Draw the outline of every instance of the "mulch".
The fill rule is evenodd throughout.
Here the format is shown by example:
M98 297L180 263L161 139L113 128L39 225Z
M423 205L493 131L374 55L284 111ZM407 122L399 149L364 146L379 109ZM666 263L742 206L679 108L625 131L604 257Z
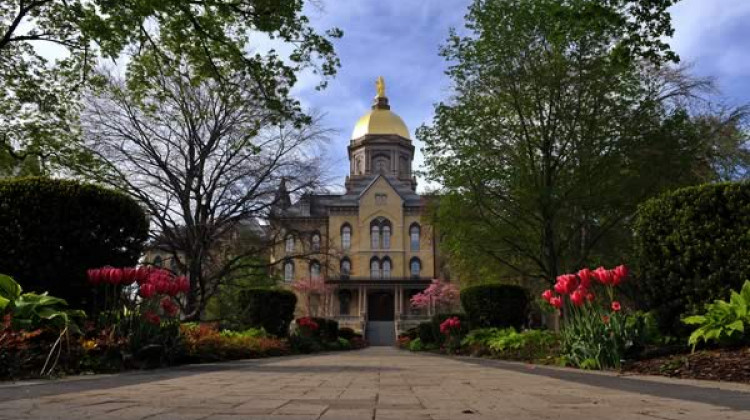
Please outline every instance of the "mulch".
M692 354L683 354L657 357L631 362L623 366L623 372L650 375L658 375L679 378L737 382L750 383L750 347L734 349L723 349L698 351Z

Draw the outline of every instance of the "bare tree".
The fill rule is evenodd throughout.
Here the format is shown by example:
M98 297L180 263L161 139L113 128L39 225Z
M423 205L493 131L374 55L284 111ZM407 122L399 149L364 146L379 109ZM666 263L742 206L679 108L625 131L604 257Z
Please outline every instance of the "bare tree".
M287 113L273 111L258 93L250 78L237 74L220 83L194 75L189 65L155 72L142 82L150 84L143 95L143 86L133 89L116 76L106 75L106 88L90 96L82 119L87 148L102 161L100 169L86 173L103 183L127 192L142 203L151 215L153 235L158 235L190 278L191 290L185 310L187 319L197 318L223 279L242 267L249 257L263 255L274 239L261 241L239 253L218 252L220 245L240 223L250 221L265 225L277 198L276 191L283 176L291 193L314 189L320 179L319 162L314 150L325 138L327 131L320 128L316 118L292 117Z

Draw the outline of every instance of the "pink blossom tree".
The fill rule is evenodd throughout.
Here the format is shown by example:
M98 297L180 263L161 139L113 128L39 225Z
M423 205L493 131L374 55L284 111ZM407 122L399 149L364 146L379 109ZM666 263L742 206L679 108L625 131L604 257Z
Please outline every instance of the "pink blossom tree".
M431 284L423 291L413 296L410 301L412 307L421 309L429 307L431 303L434 303L436 311L440 312L449 310L458 305L460 293L459 289L454 284L437 279L433 279Z
M300 295L304 302L303 307L307 316L326 316L330 304L334 287L325 283L322 278L309 277L296 280L292 285L291 288ZM319 296L319 300L321 310L316 311L320 313L313 313L312 306L313 296Z

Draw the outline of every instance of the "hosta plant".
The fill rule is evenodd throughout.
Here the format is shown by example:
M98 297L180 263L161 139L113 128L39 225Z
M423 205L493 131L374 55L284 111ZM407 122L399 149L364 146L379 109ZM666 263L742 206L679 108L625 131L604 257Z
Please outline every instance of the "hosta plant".
M712 341L721 343L741 340L748 337L746 327L750 326L750 280L745 282L740 292L732 291L729 301L717 300L713 303L706 305L706 313L702 315L696 315L685 318L683 322L689 325L695 325L699 327L690 335L688 342L692 347L693 352L699 343Z

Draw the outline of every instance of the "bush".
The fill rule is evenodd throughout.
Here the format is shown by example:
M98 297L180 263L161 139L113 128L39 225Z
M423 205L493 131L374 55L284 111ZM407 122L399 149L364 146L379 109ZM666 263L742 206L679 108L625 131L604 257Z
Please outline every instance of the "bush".
M446 337L440 330L440 325L447 319L454 317L458 317L461 323L461 326L458 334L461 339L470 331L470 323L465 313L443 313L434 315L431 320L432 333L434 338L434 342L438 344L443 344Z
M437 342L437 337L435 336L432 322L423 322L418 324L417 328L418 332L418 338L422 344L429 344Z
M188 324L181 324L180 329L188 362L214 361L277 356L290 354L290 350L286 342L277 338L269 338L222 334L213 326L205 324L199 326Z
M296 295L292 292L287 290L279 289L254 288L243 290L240 294L240 301L244 309L242 315L243 322L252 327L262 328L270 334L280 337L284 337L288 335L290 322L294 319L294 312L297 301Z
M312 320L316 322L319 327L318 331L320 339L327 342L334 342L338 341L338 334L339 330L337 321L330 319L313 317Z
M489 350L494 356L514 360L532 361L542 359L548 359L557 355L559 346L559 339L554 333L544 330L527 330L519 333L513 327L503 329L493 328L473 330L462 340L462 345L470 348L474 353L482 353L483 348Z
M498 284L488 284L468 287L462 290L460 296L462 305L467 314L470 325L474 328L487 328L496 327L500 328L513 327L518 329L525 323L529 301L526 291L521 286Z
M340 328L338 331L338 336L347 340L351 341L351 340L356 334L354 330L350 328Z
M723 183L683 188L644 202L638 209L635 225L636 238L635 245L639 266L636 284L641 299L645 305L645 309L654 311L660 330L664 333L686 335L688 331L680 322L681 315L701 311L704 305L718 299L728 299L731 290L740 290L743 282L750 277L750 261L747 257L750 247L750 236L747 231L750 224L750 183Z
M143 211L137 202L123 194L93 185L87 185L72 181L41 178L22 178L0 181L0 271L14 277L26 290L38 292L48 291L52 295L65 299L72 307L92 309L94 295L87 282L86 269L108 265L121 267L135 265L142 252L148 233L148 222Z

